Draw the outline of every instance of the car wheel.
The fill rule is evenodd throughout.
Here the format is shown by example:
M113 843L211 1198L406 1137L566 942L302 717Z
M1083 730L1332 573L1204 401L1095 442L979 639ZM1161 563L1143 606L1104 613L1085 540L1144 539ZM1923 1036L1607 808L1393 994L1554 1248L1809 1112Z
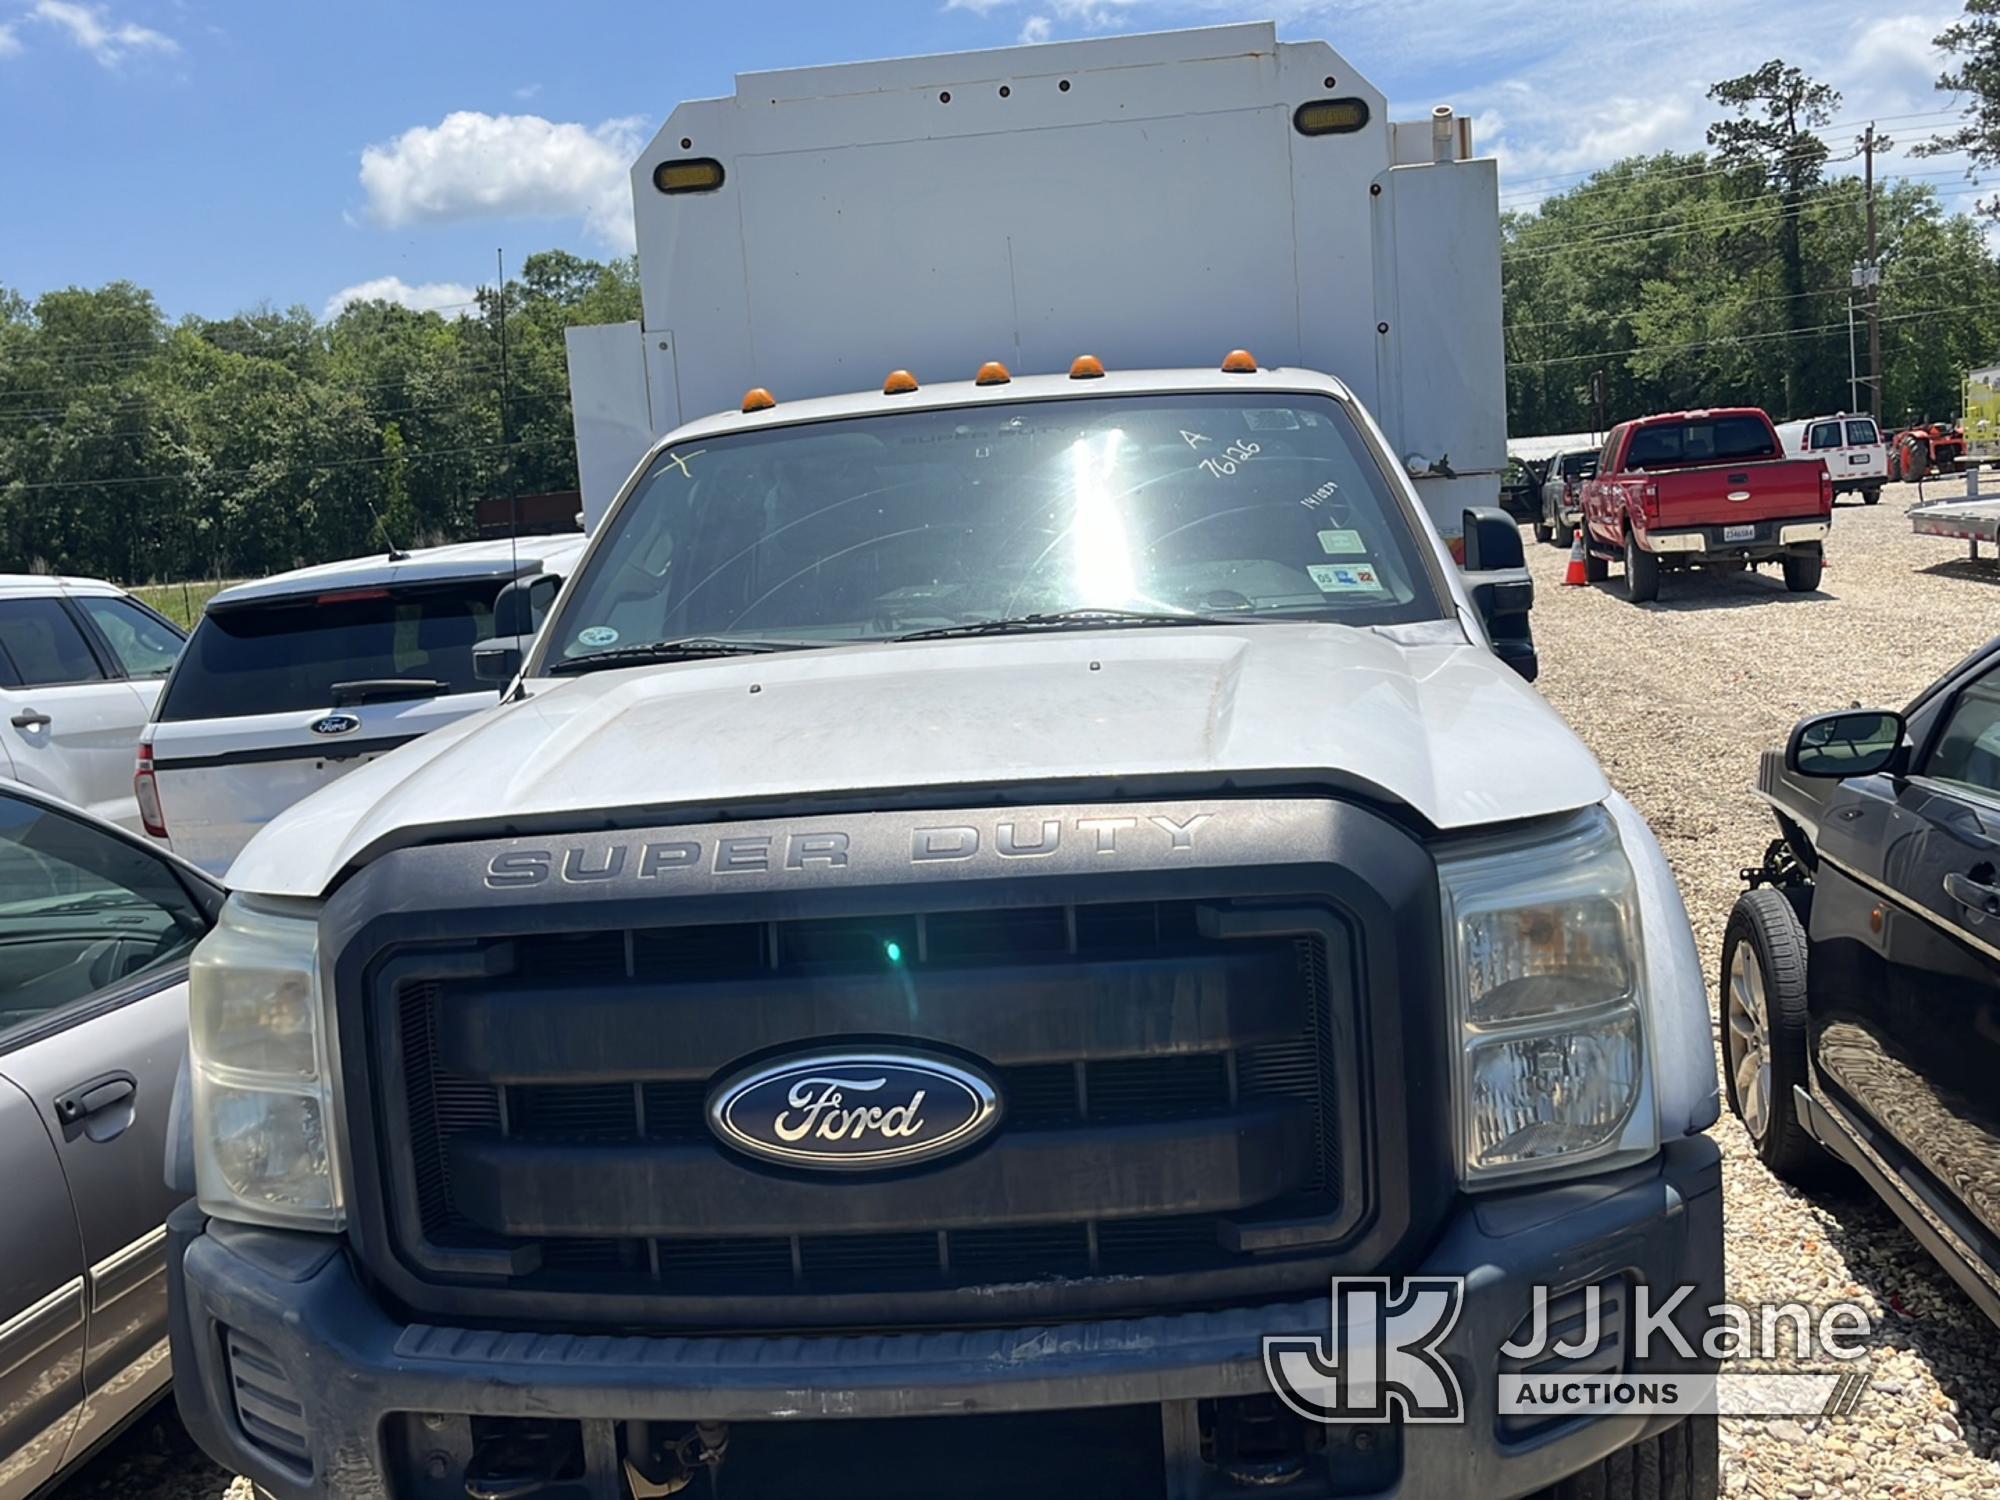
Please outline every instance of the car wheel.
M1545 502L1539 510L1533 525L1533 533L1537 542L1545 545L1553 543L1556 539L1554 523Z
M1863 503L1870 506L1878 504L1881 497L1881 485L1871 485L1863 488L1861 492Z
M1593 541L1587 529L1581 533L1585 551L1585 575L1587 582L1594 584L1605 582L1609 575L1609 563L1593 549Z
M1629 600L1635 603L1651 602L1657 599L1659 588L1659 562L1655 555L1639 547L1634 533L1628 531L1625 540L1625 575Z
M1793 1088L1806 1082L1808 941L1796 908L1783 892L1766 886L1741 895L1731 913L1724 938L1720 987L1725 1094L1731 1109L1743 1123L1763 1163L1780 1177L1796 1180L1824 1159L1797 1116Z
M1811 592L1819 588L1823 572L1823 552L1816 544L1808 552L1789 552L1784 556L1782 565L1787 589L1795 593Z
M1691 1416L1663 1433L1610 1454L1588 1468L1538 1493L1534 1500L1679 1500L1714 1500L1719 1493L1719 1435L1715 1416Z

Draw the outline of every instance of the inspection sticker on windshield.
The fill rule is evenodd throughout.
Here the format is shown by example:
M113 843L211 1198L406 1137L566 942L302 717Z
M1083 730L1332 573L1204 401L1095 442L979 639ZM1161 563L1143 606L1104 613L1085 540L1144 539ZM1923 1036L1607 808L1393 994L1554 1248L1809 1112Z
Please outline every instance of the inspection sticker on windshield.
M1357 563L1350 565L1311 565L1307 570L1316 586L1324 593L1366 592L1379 593L1386 591L1371 563Z
M1289 409L1282 408L1272 409L1249 408L1244 410L1243 415L1246 426L1254 430L1296 429L1300 426L1298 415Z
M1318 539L1324 551L1331 556L1365 556L1367 551L1357 530L1346 529L1330 529L1317 532Z
M585 628L578 633L577 640L578 644L592 648L606 647L615 644L619 638L619 632L613 627L600 625Z

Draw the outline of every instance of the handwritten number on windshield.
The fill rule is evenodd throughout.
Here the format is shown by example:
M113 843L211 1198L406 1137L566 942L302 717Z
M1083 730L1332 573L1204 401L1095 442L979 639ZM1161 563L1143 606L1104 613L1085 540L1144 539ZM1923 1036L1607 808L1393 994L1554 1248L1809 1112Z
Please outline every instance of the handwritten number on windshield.
M1260 450L1260 445L1249 440L1231 444L1223 450L1219 457L1200 460L1198 467L1217 477L1234 474L1240 464L1255 456Z

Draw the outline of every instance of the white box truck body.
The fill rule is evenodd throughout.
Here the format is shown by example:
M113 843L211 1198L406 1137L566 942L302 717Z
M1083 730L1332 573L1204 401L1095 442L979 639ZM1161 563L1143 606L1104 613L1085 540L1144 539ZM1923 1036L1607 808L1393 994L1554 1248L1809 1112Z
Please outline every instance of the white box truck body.
M1301 366L1337 376L1379 420L1442 532L1456 539L1465 506L1493 504L1506 459L1496 163L1469 158L1469 123L1443 112L1416 123L1392 123L1382 94L1325 42L1283 43L1265 23L739 76L735 96L680 105L632 170L643 320L569 330L569 358L586 525L592 528L657 437L767 386L783 401L878 387L887 369L907 368L925 382L967 378L988 358L1020 374L1061 372L1082 352L1114 369L1212 367L1228 349L1248 348L1263 366ZM721 180L710 190L662 191L655 175L684 163L714 164Z

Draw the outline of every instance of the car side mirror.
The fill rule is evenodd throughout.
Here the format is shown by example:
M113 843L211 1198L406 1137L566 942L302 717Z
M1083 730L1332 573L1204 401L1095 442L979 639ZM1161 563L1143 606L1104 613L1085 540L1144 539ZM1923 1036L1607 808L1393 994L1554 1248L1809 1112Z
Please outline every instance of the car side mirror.
M1468 507L1463 514L1465 584L1484 623L1495 654L1529 682L1538 676L1538 658L1533 642L1529 616L1533 601L1533 582L1528 572L1517 522L1498 507Z
M532 634L525 633L493 637L476 643L473 649L473 672L478 681L507 684L518 674L526 653L534 639Z
M1900 774L1906 767L1906 723L1901 715L1892 711L1854 710L1809 717L1794 728L1785 751L1785 769L1801 776L1830 779L1846 779L1888 772Z
M532 636L539 626L540 620L560 589L561 579L553 574L539 573L521 577L507 583L496 595L493 610L493 630L495 638L523 635Z

